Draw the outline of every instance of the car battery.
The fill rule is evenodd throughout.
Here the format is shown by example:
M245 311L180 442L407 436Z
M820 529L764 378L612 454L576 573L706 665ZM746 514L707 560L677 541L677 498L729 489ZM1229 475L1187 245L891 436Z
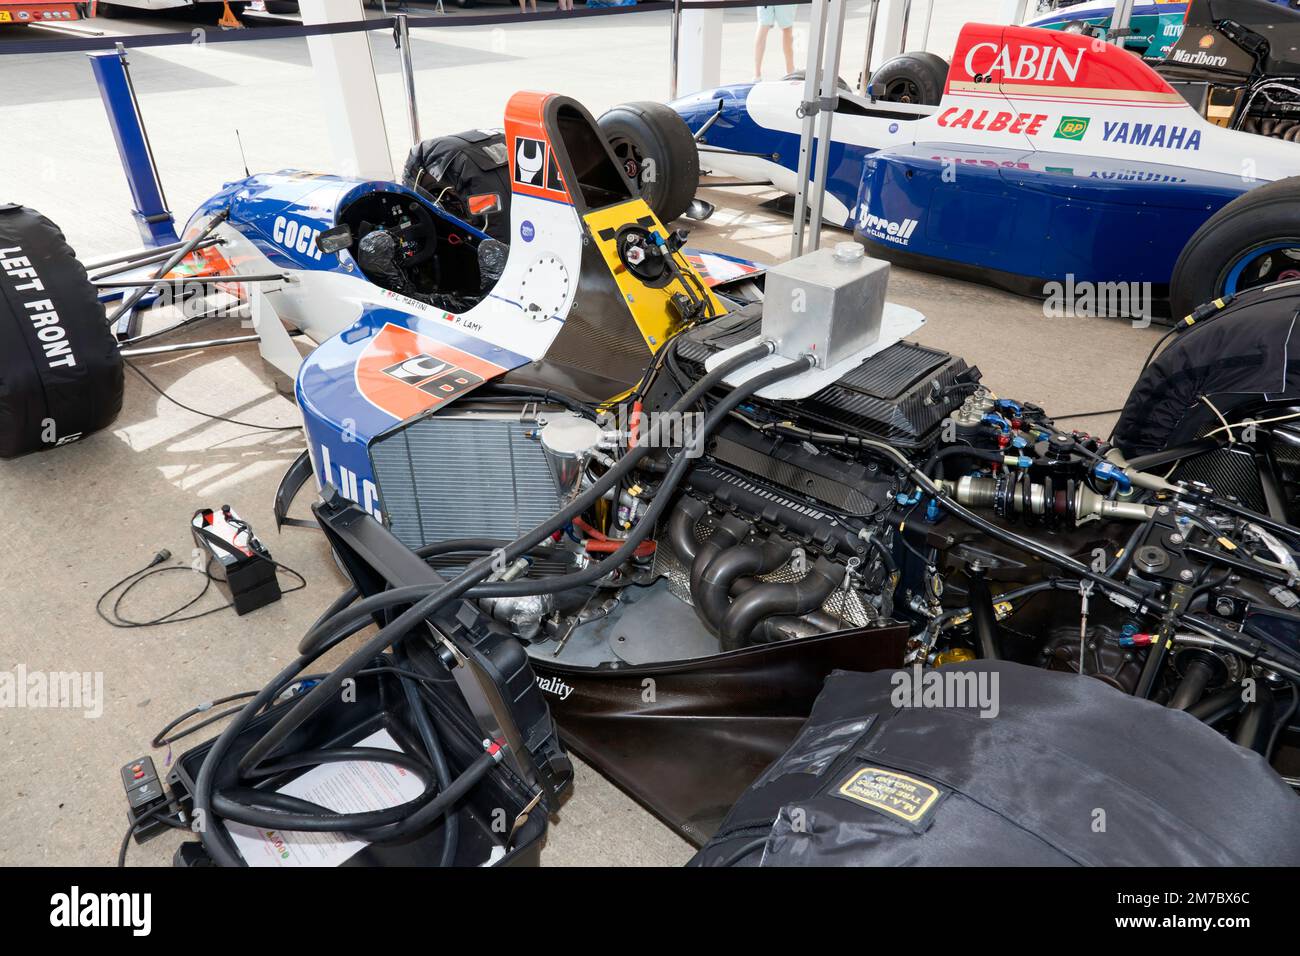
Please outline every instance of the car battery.
M226 504L219 510L201 509L193 514L192 531L195 542L207 559L208 572L239 615L243 614L279 600L281 592L276 573L277 566L270 553L255 536L250 525L244 521Z
M822 368L830 367L875 343L879 338L890 267L886 261L867 257L861 244L843 241L832 249L823 248L771 268L766 274L761 329L764 337L776 343L776 353L793 360L811 354Z

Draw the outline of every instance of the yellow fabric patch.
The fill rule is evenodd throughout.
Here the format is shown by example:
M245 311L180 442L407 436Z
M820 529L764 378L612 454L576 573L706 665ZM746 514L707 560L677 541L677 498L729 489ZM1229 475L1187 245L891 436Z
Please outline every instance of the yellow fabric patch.
M912 777L881 768L863 767L856 771L838 790L839 795L881 811L913 825L921 823L940 798L941 792L937 787Z

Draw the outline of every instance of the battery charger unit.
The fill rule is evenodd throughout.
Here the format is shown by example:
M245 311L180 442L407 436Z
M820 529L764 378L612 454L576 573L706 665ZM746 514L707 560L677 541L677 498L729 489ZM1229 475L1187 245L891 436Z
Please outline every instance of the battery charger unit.
M250 525L242 519L226 504L218 511L203 508L195 512L192 521L192 533L196 543L209 557L208 567L211 576L239 616L281 599L281 591L276 573L277 566L270 553L254 534Z

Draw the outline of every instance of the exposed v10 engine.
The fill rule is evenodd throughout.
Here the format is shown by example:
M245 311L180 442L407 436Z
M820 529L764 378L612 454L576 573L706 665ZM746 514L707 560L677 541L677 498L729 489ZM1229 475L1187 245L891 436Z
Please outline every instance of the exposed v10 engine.
M1240 369L1224 334L1256 356L1289 319L1283 299L1237 305L1175 341L1141 379L1113 441L1064 427L1034 402L995 394L963 359L907 340L893 341L841 369L803 353L816 387L771 385L737 400L743 374L681 402L721 361L748 347L790 348L769 336L775 305L769 276L768 300L690 324L659 351L637 385L616 402L597 406L575 390L488 385L444 411L409 422L373 445L375 471L393 532L442 568L464 567L466 549L488 551L542 523L637 451L635 467L548 540L487 578L506 594L481 598L481 607L528 644L535 661L598 670L688 660L851 631L883 644L903 626L909 636L884 659L938 666L977 658L1009 660L1092 676L1122 691L1188 710L1226 729L1241 744L1269 754L1286 740L1300 668L1300 588L1295 521L1300 440L1293 392L1253 392L1237 379L1233 399L1207 403L1166 388L1194 365L1206 395L1213 393L1215 367ZM627 560L579 586L550 586L573 578L623 549ZM1245 446L1238 426L1252 414L1273 423ZM792 359L777 354L755 363L761 371Z

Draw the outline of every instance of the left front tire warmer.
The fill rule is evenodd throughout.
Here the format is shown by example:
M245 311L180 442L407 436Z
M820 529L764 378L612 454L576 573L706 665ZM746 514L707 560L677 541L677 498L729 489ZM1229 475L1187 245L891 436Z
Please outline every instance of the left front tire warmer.
M59 227L34 210L15 204L0 204L0 459L12 458L75 441L112 424L122 408L125 367L95 290Z

